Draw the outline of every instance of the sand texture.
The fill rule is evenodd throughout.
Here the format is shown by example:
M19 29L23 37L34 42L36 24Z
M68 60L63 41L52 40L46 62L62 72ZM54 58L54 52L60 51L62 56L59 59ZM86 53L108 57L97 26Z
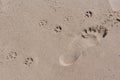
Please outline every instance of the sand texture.
M114 11L109 1L105 0L0 0L0 80L120 80L120 10Z
M113 11L119 11L120 9L120 0L109 0L109 2Z

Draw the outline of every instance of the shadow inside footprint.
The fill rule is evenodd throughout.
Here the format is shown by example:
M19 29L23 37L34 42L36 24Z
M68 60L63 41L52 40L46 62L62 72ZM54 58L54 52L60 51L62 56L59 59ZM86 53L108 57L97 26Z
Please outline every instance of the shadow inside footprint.
M98 39L99 37L104 38L105 38L108 32L108 31L109 30L104 27L100 25L99 27L98 24L95 28L94 26L92 27L88 27L88 28L83 30L81 35L82 37L87 39L88 38L94 38Z
M119 22L120 22L120 19L119 18L115 19Z
M87 11L85 14L86 18L87 16L88 18L93 16L93 13L91 11Z
M34 61L32 57L27 57L24 62L25 65L29 67L33 64Z
M59 25L55 27L54 30L56 33L57 33L62 31L62 27Z

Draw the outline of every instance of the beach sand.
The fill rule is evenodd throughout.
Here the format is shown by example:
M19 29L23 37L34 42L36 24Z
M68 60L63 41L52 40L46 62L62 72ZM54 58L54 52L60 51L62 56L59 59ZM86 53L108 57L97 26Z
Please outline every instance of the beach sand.
M109 2L110 1L104 0L50 0L0 0L0 80L120 80L120 40L120 11L114 11Z

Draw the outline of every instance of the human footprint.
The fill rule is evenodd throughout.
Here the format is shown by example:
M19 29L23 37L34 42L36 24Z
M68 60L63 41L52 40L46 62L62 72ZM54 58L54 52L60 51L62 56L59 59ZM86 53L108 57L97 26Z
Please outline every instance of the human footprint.
M87 48L95 46L100 43L101 39L105 37L106 37L107 33L108 30L104 27L102 26L98 26L94 27L90 27L87 29L85 29L83 30L81 35L77 35L74 39L73 41L72 39L72 41L68 47L68 49L67 53L63 54L59 57L59 61L62 66L69 66L75 63Z

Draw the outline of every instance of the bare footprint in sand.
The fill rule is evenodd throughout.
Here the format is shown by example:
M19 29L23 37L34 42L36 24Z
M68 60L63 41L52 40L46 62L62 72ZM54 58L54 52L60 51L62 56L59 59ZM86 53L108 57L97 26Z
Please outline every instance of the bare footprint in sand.
M90 47L91 47L95 46L101 42L99 41L107 35L107 31L108 31L105 27L101 26L97 26L95 27L90 27L87 29L85 29L83 30L81 35L77 35L74 39L75 40L71 40L73 41L69 44L67 53L63 54L59 57L59 61L62 66L68 66L73 64L77 61L81 54L83 54L83 53L85 50L86 49Z

